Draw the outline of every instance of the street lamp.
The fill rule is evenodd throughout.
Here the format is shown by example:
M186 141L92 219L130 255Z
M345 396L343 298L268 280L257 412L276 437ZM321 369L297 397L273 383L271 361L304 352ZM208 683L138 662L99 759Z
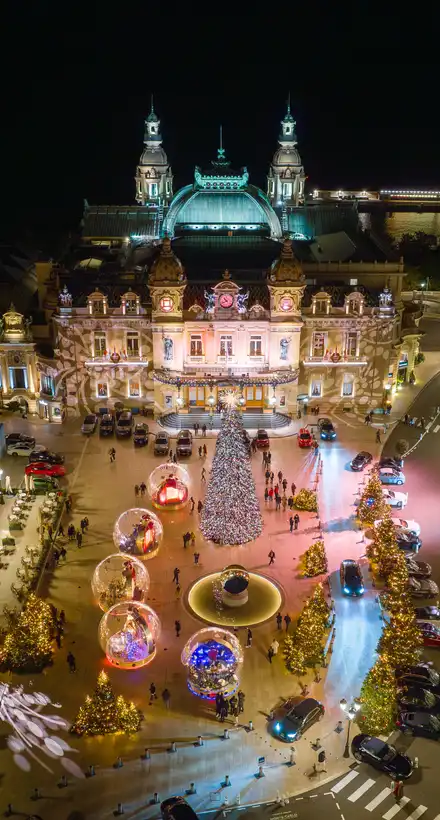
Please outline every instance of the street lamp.
M340 701L340 706L346 716L348 720L347 733L346 742L343 755L344 758L350 758L350 750L349 745L351 724L356 714L362 706L357 699L353 699L353 701L349 705L344 697Z

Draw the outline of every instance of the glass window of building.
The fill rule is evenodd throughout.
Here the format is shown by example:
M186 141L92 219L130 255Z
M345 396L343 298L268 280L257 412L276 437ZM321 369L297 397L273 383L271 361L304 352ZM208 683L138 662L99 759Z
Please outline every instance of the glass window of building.
M150 197L157 197L158 193L158 187L157 183L150 183L149 185L149 189Z
M100 315L104 313L104 305L103 300L99 299L93 299L91 303L92 305L92 310L93 314Z
M258 335L252 335L250 338L250 356L262 356L262 337Z
M350 278L349 282L350 286L356 286L358 283L358 279L356 278Z
M203 354L202 340L202 336L193 334L190 338L190 356L202 356Z
M349 374L344 374L343 378L342 389L342 397L353 397L354 393L354 377Z
M288 183L283 183L283 196L289 199L292 195L292 183L290 182Z
M99 382L97 385L97 397L102 398L107 398L108 396L108 386L107 382Z
M54 385L52 377L42 373L41 378L41 392L46 395L53 396L54 394Z
M126 313L135 314L137 313L137 304L136 299L130 298L126 299L125 308Z
M310 392L310 396L314 398L316 398L321 397L322 393L322 380L319 378L314 378L311 382Z
M313 332L312 349L312 357L323 357L325 353L326 345L326 334L321 332Z
M127 355L130 357L137 357L139 354L139 335L137 332L133 332L129 331L127 334Z
M232 336L230 335L220 335L220 356L233 356Z
M358 336L357 331L349 331L346 336L345 355L348 356L356 356L357 348L357 344Z
M140 383L138 379L130 379L129 382L129 397L134 398L140 397Z
M106 350L106 336L105 332L99 331L94 331L94 355L99 357L104 355Z
M328 300L326 299L317 299L315 305L315 312L318 313L325 313L327 312L327 308Z
M9 367L9 380L11 389L28 389L28 382L27 369L20 367Z

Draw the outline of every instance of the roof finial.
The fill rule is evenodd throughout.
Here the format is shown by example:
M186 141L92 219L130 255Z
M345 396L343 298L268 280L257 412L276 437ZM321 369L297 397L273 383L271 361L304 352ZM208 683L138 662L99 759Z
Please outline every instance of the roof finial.
M154 114L154 110L153 97L153 93L151 93L151 103L150 114Z
M291 101L291 94L289 90L288 94L287 105L287 114L290 115L291 111L290 105Z
M225 158L225 150L223 147L223 140L222 125L219 126L220 132L220 146L217 153L217 159L220 160L224 160Z

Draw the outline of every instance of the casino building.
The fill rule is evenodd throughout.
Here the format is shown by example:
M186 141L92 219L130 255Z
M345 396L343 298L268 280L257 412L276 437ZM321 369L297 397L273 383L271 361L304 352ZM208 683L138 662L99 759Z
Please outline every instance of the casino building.
M404 311L401 294L404 272L403 261L361 225L355 202L305 205L305 174L297 144L295 123L288 104L267 176L266 192L251 183L246 167L232 168L221 139L216 158L208 169L195 168L193 181L174 193L172 168L163 146L160 122L152 106L145 122L144 148L135 173L135 206L85 206L81 242L55 273L46 263L47 280L59 290L59 304L53 315L57 377L52 400L62 399L68 413L101 410L120 402L136 409L145 407L157 417L213 409L225 389L236 388L243 410L282 414L295 412L303 402L320 406L320 411L382 408L391 399L399 377L411 374L419 343L418 313Z

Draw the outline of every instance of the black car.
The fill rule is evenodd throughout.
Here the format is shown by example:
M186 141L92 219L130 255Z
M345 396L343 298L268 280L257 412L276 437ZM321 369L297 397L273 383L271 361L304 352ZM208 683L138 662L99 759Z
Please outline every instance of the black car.
M409 532L400 532L396 531L396 537L397 545L400 549L413 552L418 553L422 545L422 541L419 536Z
M146 423L137 423L134 428L133 433L133 441L136 446L143 446L148 443L148 439L149 429Z
M429 605L427 606L419 607L415 607L414 611L417 619L422 620L431 620L440 621L440 608L436 606Z
M373 457L371 453L365 451L361 451L354 457L350 464L351 469L354 471L361 471L372 461Z
M379 469L383 467L388 467L396 470L401 471L404 465L404 459L397 456L394 457L382 457L379 461L377 466Z
M326 440L336 440L336 432L332 423L329 419L325 418L321 418L323 419L319 419L318 423L320 434L321 439Z
M355 759L361 762L367 763L382 771L387 773L393 779L397 779L401 780L409 778L413 770L413 764L411 760L407 755L397 752L395 748L378 738L365 734L359 734L353 738L351 745L352 753Z
M432 689L438 687L440 688L440 675L432 666L423 662L420 663L412 667L405 669L396 669L396 676L399 686L421 686L424 688Z
M31 453L28 458L29 463L43 462L51 464L63 464L65 460L63 455L52 452L43 447L40 448L35 448Z
M438 716L425 711L402 711L399 715L396 724L404 734L413 735L418 735L436 740L440 740L440 720Z
M36 442L36 439L20 433L11 433L5 436L6 447L9 445L20 442L31 445L31 446L35 446Z
M407 563L408 575L420 579L430 578L432 572L432 567L428 563L415 560L409 553L405 556Z
M113 415L109 414L103 414L100 421L99 431L99 435L103 437L113 435L114 429L115 424Z
M198 820L198 816L187 802L183 796L174 796L162 801L160 808L163 820Z
M400 708L405 708L405 710L426 710L431 711L433 710L437 712L439 708L438 704L440 699L438 695L423 687L413 686L408 687L404 686L398 688L397 698Z
M318 701L313 698L307 698L303 699L295 698L291 698L276 709L272 726L273 734L285 742L291 742L299 739L306 730L323 716L325 711L324 706Z
M347 559L342 562L340 568L340 577L342 590L347 595L358 596L364 594L364 583L361 569L358 563L351 559Z

